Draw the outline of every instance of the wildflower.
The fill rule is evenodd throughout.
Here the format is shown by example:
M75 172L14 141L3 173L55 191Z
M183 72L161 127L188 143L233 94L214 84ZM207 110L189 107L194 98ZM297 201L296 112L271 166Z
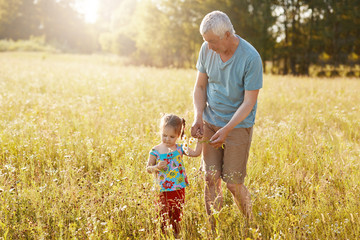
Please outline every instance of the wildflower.
M124 211L127 207L127 205L125 205L119 209L122 211Z
M39 188L39 192L41 192L45 191L45 190L47 186L47 184L45 184L45 185Z
M323 223L325 223L325 218L322 212L321 215Z
M10 164L7 164L4 166L6 170L7 169L9 172L13 172L17 169Z
M186 155L187 154L188 156L189 153L187 145L186 148L184 145L183 149Z

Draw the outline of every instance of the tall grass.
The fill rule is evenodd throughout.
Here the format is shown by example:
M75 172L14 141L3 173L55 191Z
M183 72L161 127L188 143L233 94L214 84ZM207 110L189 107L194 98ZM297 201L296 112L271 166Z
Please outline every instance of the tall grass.
M187 135L192 121L192 91L196 72L192 70L158 69L143 67L124 66L115 59L98 56L81 56L26 53L0 53L0 236L4 239L160 239L159 223L156 216L152 176L144 172L149 150L159 142L158 123L161 112L171 112L187 118ZM216 216L219 223L219 239L360 239L359 179L360 131L359 91L360 81L353 79L318 79L271 76L267 74L264 78L264 87L260 92L257 118L249 162L246 183L252 194L254 223L246 225L243 216L236 208L228 191L224 191L224 208ZM200 158L184 158L190 183L187 192L182 227L183 239L206 239L211 238L204 207L202 174L198 172Z

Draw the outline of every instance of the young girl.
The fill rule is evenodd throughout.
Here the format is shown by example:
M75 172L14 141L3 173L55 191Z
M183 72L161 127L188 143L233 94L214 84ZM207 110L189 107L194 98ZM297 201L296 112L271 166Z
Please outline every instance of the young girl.
M196 157L200 155L202 150L201 143L197 142L195 150L190 149L186 146L178 145L176 142L179 137L184 135L185 124L185 120L173 114L167 114L162 117L160 126L161 136L161 143L153 148L150 152L147 167L147 172L155 174L157 181L160 187L160 205L160 214L162 219L161 228L164 234L167 217L174 230L175 237L178 236L180 230L179 223L181 219L182 207L184 203L185 195L185 187L189 185L187 178L182 158L184 154L191 157Z

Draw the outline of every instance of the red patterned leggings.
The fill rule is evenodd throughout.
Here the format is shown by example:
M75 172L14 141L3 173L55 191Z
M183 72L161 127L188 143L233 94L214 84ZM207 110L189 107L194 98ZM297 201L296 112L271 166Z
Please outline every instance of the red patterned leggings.
M160 192L160 198L159 203L160 211L160 216L162 219L161 229L164 232L166 224L166 221L169 220L169 222L173 227L175 234L178 234L180 230L179 224L181 220L181 215L184 202L185 198L185 188L181 188L183 189L172 191L164 192Z

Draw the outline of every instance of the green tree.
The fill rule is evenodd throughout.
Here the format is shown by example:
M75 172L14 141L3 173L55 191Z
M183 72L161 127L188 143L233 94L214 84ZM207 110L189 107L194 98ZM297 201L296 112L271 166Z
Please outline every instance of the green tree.
M280 58L283 65L283 73L288 74L290 69L292 74L309 74L309 68L311 64L317 64L322 60L318 57L325 54L331 57L329 63L336 67L340 64L344 64L348 62L349 56L359 50L359 0L343 0L339 1L325 0L316 0L312 1L306 0L277 0L274 4L274 8L277 13L277 25L282 37L280 42L276 46L277 57ZM334 75L339 74L334 70Z
M60 1L52 0L39 0L38 2L40 10L41 22L40 21L41 30L41 34L44 34L51 43L61 49L67 51L89 52L95 48L96 41L89 28L85 23L78 12L73 8L74 0L64 0Z
M21 0L15 0L11 1L5 0L0 0L0 38L5 35L3 32L6 25L10 22L15 18L19 8L21 4Z
M196 60L199 48L202 41L198 29L200 18L198 12L192 9L198 9L200 3L197 1L180 1L182 0L168 1L142 1L136 11L135 26L137 27L136 42L137 51L135 56L138 61L145 61L145 63L157 66L164 66L187 67L192 66ZM190 3L193 8L188 7Z
M25 39L32 35L39 35L39 11L38 7L33 0L16 0L12 1L0 0L0 38L7 38L15 40L20 39Z
M21 39L27 39L33 36L45 36L47 41L52 43L62 50L73 51L88 52L96 48L96 39L93 32L85 23L77 11L73 8L75 0L18 0L10 1L11 4L4 0L0 0L0 4L1 8L0 12L1 16L0 21L0 38L4 38L16 40Z
M111 24L113 16L114 11L119 8L120 5L122 4L124 0L100 0L99 3L98 17L97 24L99 28L100 33L107 32L109 32L111 28ZM133 0L133 2L137 2L139 0Z
M271 55L273 50L273 46L275 41L271 31L271 27L275 24L276 18L272 14L272 0L255 0L251 1L243 0L238 1L229 1L228 6L224 10L229 16L233 24L235 29L239 34L243 38L250 42L258 51L262 58L264 71L266 68L266 61L271 59Z
M103 19L104 23L108 20L107 26L101 34L100 33L99 39L101 46L103 50L125 56L131 55L135 50L135 37L136 31L134 30L134 26L133 19L137 4L137 1L129 0L122 0L116 9L111 12L111 19ZM106 24L102 25L106 27Z
M324 39L326 43L326 47L325 51L331 56L331 61L332 65L337 66L342 63L347 62L348 55L355 51L359 51L359 19L360 1L356 0L355 1L345 0L336 1L326 0L325 4L323 24L324 27L323 32Z
M235 29L239 34L247 40L255 45L264 59L264 65L266 59L270 58L271 49L273 38L269 30L275 19L271 14L271 1L256 1L253 6L250 1L242 0L238 1L220 0L208 0L204 1L190 0L163 0L161 1L141 1L141 7L137 12L137 20L138 34L136 38L137 53L138 59L146 59L148 64L154 63L159 66L174 66L179 67L194 66L198 55L198 52L203 41L199 32L199 26L202 19L206 14L214 10L221 10L228 14L232 21ZM151 44L148 43L149 39L151 39Z

